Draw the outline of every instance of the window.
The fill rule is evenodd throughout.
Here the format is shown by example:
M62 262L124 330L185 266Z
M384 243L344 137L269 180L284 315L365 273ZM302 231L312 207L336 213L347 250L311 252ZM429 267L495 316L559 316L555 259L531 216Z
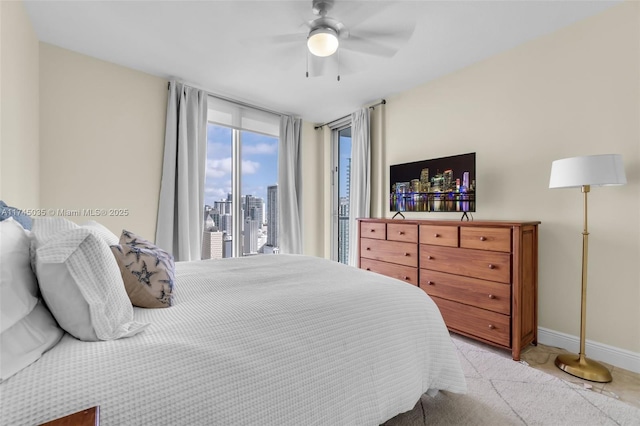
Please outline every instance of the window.
M205 184L204 229L202 258L235 257L278 252L277 223L277 175L279 116L232 103L217 98L209 97L207 136L207 163Z
M333 129L333 193L332 202L333 206L332 259L345 264L349 263L349 214L350 186L351 148L351 129L350 124L346 124Z

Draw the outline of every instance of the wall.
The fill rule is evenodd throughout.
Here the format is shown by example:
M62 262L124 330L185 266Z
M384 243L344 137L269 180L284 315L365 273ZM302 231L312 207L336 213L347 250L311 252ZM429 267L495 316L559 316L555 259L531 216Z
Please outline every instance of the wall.
M628 182L626 186L593 188L589 196L589 279L587 319L587 338L629 357L640 371L640 202L640 51L640 3L628 2L593 17L422 86L388 99L386 109L385 166L375 172L383 174L386 185L380 199L387 200L389 164L393 164L475 151L477 155L478 206L475 219L540 220L539 273L539 326L558 337L579 335L582 225L582 195L579 189L548 189L550 166L553 160L572 156L609 153L623 154ZM441 218L458 219L458 214L406 214L407 218ZM392 216L385 206L385 216Z
M21 1L12 2L0 1L0 198L10 205L25 209L39 208L39 117L38 40Z
M73 52L45 43L40 43L40 63L41 207L70 210L95 209L129 209L126 216L99 216L81 213L79 217L67 215L69 219L82 223L91 219L99 221L119 235L124 227L154 241L162 165L167 95L167 80Z

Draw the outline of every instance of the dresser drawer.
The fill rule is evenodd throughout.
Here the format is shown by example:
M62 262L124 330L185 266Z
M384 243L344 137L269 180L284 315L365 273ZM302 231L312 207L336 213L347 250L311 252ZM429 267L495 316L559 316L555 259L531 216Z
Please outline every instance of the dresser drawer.
M413 267L406 266L384 262L376 260L361 258L360 267L363 269L401 280L416 286L418 285L418 269Z
M433 270L483 279L493 281L505 283L510 283L511 269L510 258L510 254L480 250L445 247L441 247L430 245L420 245L420 249L421 269Z
M460 230L460 247L465 248L485 250L505 252L509 253L511 250L511 229L507 228L473 227L465 227Z
M420 244L431 244L441 246L458 247L458 227L456 226L421 225L420 226Z
M372 259L414 267L418 267L417 244L392 241L375 240L363 238L361 240L361 248L360 257L365 258Z
M436 297L432 297L440 311L448 328L463 334L468 334L506 347L510 347L510 317L508 316Z
M398 241L414 243L418 243L418 226L411 224L403 224L387 223L387 240L394 241Z
M419 286L429 295L463 303L507 315L511 314L511 286L507 284L493 282L435 271L420 269L420 282Z
M367 222L360 222L360 238L380 239L382 240L386 239L386 227L385 223Z

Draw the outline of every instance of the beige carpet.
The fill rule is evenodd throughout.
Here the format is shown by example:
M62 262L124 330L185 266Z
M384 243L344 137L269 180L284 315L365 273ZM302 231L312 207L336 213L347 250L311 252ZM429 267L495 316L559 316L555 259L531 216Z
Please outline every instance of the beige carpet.
M453 341L457 347L469 390L465 395L441 392L434 397L424 395L413 410L402 414L386 422L384 426L415 425L618 425L640 425L640 409L626 404L615 399L580 387L510 359L508 352L498 353L469 343L453 335Z

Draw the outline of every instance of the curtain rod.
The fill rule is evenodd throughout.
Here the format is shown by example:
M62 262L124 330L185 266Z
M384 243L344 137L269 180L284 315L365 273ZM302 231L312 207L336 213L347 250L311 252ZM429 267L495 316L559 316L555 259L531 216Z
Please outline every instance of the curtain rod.
M327 125L329 125L335 123L348 117L350 116L346 115L344 116L336 119L314 127L314 130L317 130ZM374 104L369 106L370 109L374 109L377 106L386 104L386 100L382 98L382 100Z
M254 105L240 101L229 98L207 91L207 90L188 85L189 84L181 83L186 86L198 89L198 90L202 90L209 96L222 100L238 105L258 110L276 115L283 116L288 115L283 113ZM168 91L170 87L170 82L168 82Z

